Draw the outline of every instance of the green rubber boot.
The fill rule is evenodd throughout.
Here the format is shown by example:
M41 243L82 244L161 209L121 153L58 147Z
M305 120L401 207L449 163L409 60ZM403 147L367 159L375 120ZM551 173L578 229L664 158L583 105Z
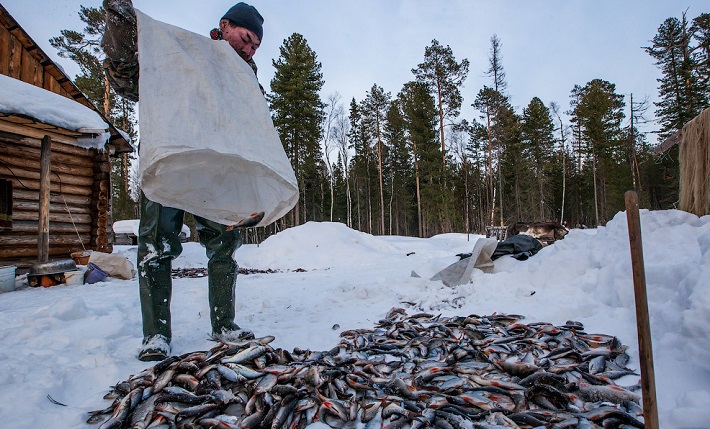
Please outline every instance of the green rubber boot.
M148 339L158 335L163 336L169 344L171 340L171 320L170 305L172 288L171 281L171 267L169 258L160 260L150 261L138 269L141 307L143 322L143 333L144 339Z
M234 252L241 246L242 242L241 236L237 230L201 217L195 216L200 242L206 249L206 254L209 260L208 265L208 274L210 317L213 334L239 327L234 323L235 315L235 305L236 279L238 266L233 256Z
M181 253L182 247L178 235L182 227L184 212L176 208L165 207L160 204L149 200L142 194L141 207L141 215L138 241L137 266L143 326L144 346L160 335L169 344L171 340L171 319L170 306L172 290L171 271L171 261Z

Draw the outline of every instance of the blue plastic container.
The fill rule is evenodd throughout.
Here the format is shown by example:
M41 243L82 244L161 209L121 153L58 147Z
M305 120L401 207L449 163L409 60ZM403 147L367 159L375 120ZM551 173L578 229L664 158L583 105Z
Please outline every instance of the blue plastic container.
M88 265L88 269L85 275L84 283L91 284L103 281L108 277L108 274L102 270L96 265L90 262Z
M0 267L0 292L9 292L15 290L15 286L16 266L12 265L13 266L8 266Z

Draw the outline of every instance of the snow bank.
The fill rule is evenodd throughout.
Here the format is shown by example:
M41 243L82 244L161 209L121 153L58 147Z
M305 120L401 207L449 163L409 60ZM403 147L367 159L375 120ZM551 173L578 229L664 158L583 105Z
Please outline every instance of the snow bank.
M268 268L277 269L296 269L300 268L308 270L357 265L360 266L381 263L392 254L397 255L399 250L382 239L371 235L351 229L342 223L328 222L309 222L298 227L287 229L266 239L260 246L259 251L252 256L247 255L244 259L238 257L238 261L245 266L262 269Z

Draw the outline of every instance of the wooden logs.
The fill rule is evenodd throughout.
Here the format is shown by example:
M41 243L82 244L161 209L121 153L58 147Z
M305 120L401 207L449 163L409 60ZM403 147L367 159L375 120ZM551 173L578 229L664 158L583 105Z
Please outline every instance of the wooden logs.
M39 194L39 212L37 244L38 261L43 262L48 261L49 253L49 207L50 185L50 169L51 139L49 136L45 136L42 141L40 161ZM12 244L6 235L3 241Z

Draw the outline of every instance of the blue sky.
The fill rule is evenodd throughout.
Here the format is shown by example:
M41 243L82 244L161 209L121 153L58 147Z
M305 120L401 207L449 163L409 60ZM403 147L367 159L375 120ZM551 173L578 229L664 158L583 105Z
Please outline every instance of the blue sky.
M353 97L360 101L375 83L395 95L405 82L414 79L411 70L423 61L424 49L434 39L451 47L457 59L467 58L470 62L470 72L462 90L463 97L462 118L470 119L478 115L470 105L479 89L491 83L486 75L491 36L496 33L502 42L503 65L508 79L508 92L519 113L536 95L546 104L555 101L566 111L569 107L569 94L575 84L583 85L596 77L615 83L618 94L633 94L636 101L646 96L657 102L657 80L661 76L651 57L641 48L649 45L660 24L668 17L679 17L686 9L689 20L710 9L707 1L691 0L559 0L533 1L511 0L494 1L462 0L433 1L417 0L252 0L265 19L263 43L255 58L260 70L259 79L267 89L274 72L271 61L279 56L279 47L294 31L303 34L321 62L325 84L321 95L324 100L333 92L338 91L347 104ZM84 28L78 17L79 5L98 7L102 2L95 0L5 0L2 4L45 51L73 76L79 70L69 61L58 57L47 40L68 28L79 30ZM234 1L134 0L134 6L156 19L206 35ZM652 125L646 125L646 132L656 128ZM653 106L648 116L653 117Z

